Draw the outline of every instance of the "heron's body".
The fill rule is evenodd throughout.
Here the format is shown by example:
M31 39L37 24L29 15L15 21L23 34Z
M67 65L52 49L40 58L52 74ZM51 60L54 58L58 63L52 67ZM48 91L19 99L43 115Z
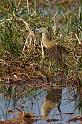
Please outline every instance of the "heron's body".
M63 62L62 61L62 47L58 44L52 39L53 40L50 40L49 35L47 29L43 28L42 33L42 41L43 45L47 50L50 58L53 58L59 63Z

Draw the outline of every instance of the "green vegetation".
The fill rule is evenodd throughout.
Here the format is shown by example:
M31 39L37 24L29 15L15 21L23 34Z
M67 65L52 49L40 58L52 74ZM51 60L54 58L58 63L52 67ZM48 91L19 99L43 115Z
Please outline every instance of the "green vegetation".
M48 77L53 76L60 72L64 72L62 73L67 77L67 81L66 82L70 83L70 79L73 82L77 82L76 84L82 83L81 81L82 79L81 74L82 76L82 8L81 4L82 5L81 1L77 2L77 0L67 0L67 2L60 1L56 1L56 2L53 0L52 2L48 1L44 1L44 2L36 0L29 1L27 0L27 2L24 0L2 0L0 6L0 59L0 76L1 80L5 80L6 77L10 79L10 78L14 79L15 78L20 79L20 72L23 75L21 79L25 78L25 77L29 78L42 76L41 77L47 76ZM41 35L33 31L37 28L42 28L40 27L44 27L48 29L51 37L58 43L62 46L65 47L68 52L69 53L65 55L67 56L63 56L63 60L66 65L66 68L65 66L61 66L57 67L55 60L50 60L45 50L45 57L44 61L42 58L41 47Z
M36 0L37 1L29 1L27 0L27 2L23 0L19 1L9 0L3 0L0 5L0 56L2 60L9 64L9 63L13 63L17 61L23 61L25 64L30 61L34 64L40 67L37 68L43 69L47 68L47 71L51 71L49 72L52 73L56 72L57 68L54 62L51 61L52 65L53 66L49 66L50 61L48 57L45 57L44 61L42 59L40 41L41 43L41 37L39 34L35 34L34 32L35 28L46 27L49 31L51 36L50 37L54 38L56 42L63 46L68 50L69 50L69 54L65 55L67 56L62 58L65 60L63 61L67 63L66 70L64 66L63 68L59 67L59 68L69 75L76 77L77 73L78 73L77 79L78 77L81 81L82 67L82 49L81 51L82 43L82 11L81 2L77 3L77 1L67 2L69 3L57 2L52 2L55 4L51 4L53 3L48 1L49 2L44 1L44 2ZM2 78L2 75L5 75L5 70L3 64L1 60L0 74ZM36 73L37 73L35 69L34 75ZM43 75L45 75L45 71Z

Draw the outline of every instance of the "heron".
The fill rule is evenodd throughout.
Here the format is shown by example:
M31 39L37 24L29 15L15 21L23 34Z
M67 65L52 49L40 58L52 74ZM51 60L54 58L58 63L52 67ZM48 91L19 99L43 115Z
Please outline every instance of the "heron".
M55 41L54 39L50 39L48 30L45 28L39 28L41 29L37 29L35 30L42 34L41 44L42 48L42 54L44 57L44 52L43 48L44 46L47 50L49 57L50 58L54 58L56 62L60 64L61 62L62 64L62 55L65 50L65 48L60 45L56 42Z

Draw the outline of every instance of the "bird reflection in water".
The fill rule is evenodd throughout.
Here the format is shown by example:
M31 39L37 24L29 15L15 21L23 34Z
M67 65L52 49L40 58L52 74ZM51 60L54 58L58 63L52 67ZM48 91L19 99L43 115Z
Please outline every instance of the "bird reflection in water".
M42 114L42 116L46 118L47 116L48 118L48 115L52 109L56 108L57 107L61 117L62 119L60 105L61 105L61 101L62 89L61 87L55 87L57 88L51 87L47 92L46 98L45 99L43 103L41 108Z

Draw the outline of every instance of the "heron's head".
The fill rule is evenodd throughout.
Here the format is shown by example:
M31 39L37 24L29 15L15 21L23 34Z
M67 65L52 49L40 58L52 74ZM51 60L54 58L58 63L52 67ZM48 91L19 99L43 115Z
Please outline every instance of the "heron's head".
M35 32L44 33L48 33L48 30L45 28L37 28L36 27Z
M34 30L36 31L34 32L40 32L38 33L42 34L42 38L44 39L47 38L45 39L50 39L48 31L46 28L38 28Z

